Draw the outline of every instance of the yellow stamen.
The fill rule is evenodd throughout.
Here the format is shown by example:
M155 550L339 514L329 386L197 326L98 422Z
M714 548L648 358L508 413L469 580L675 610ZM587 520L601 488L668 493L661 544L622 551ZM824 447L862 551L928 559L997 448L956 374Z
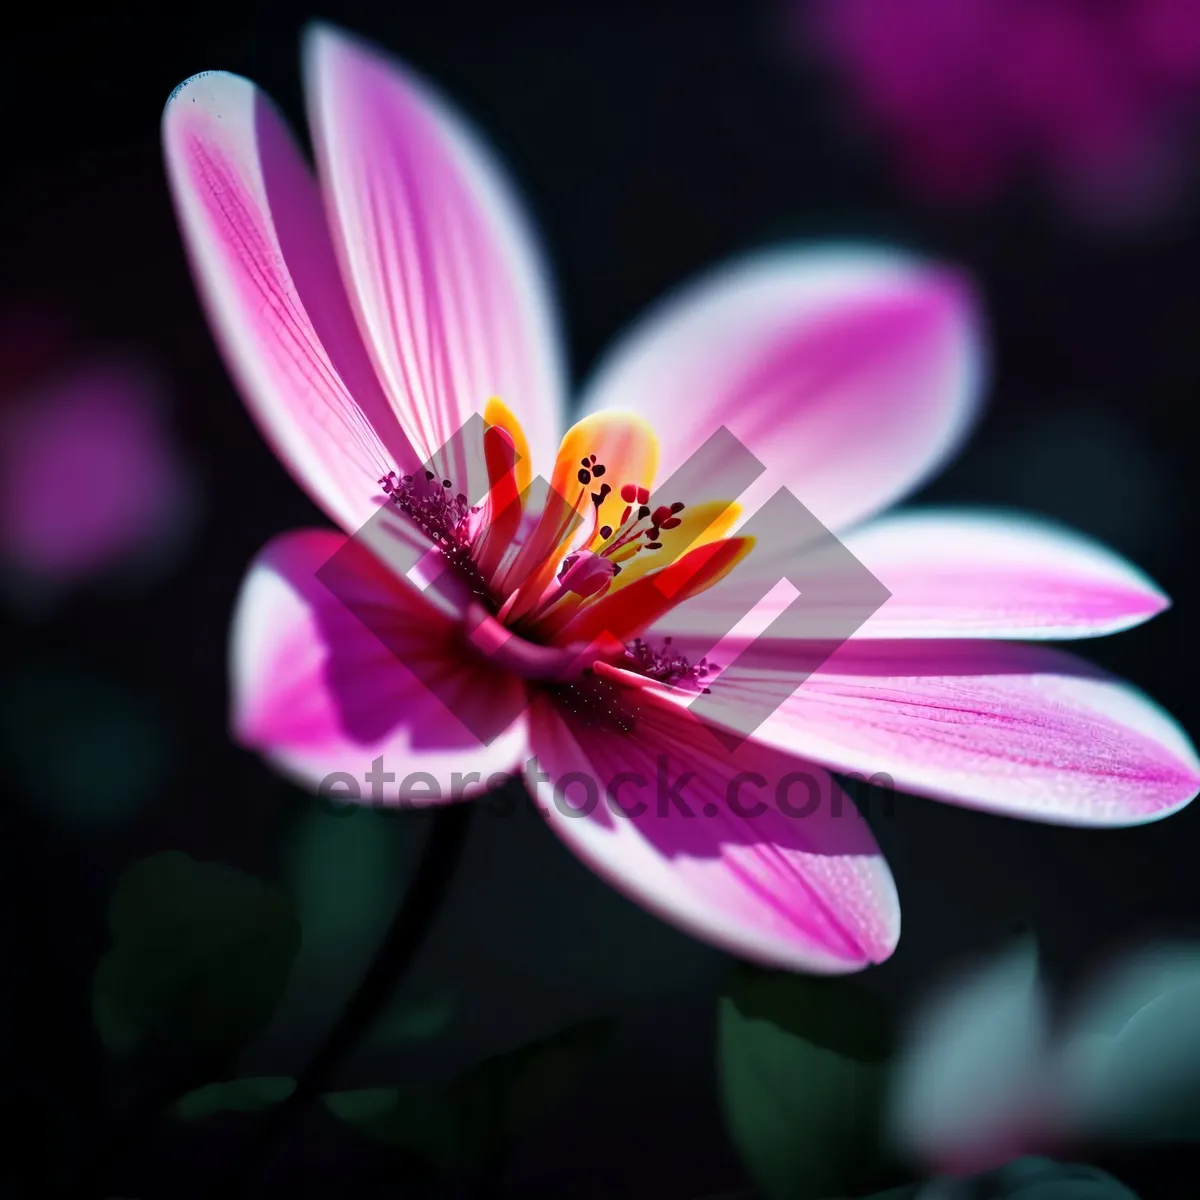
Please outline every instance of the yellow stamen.
M589 534L594 524L613 524L625 506L618 493L625 482L650 487L658 461L658 444L649 423L635 414L609 411L588 416L574 425L562 439L551 481L551 494L541 520L506 575L505 588L517 591L506 616L514 621L534 609L567 553L583 538L586 545L595 541ZM605 470L597 476L582 464L593 459ZM592 499L593 494L600 494L607 483L610 490L597 508Z

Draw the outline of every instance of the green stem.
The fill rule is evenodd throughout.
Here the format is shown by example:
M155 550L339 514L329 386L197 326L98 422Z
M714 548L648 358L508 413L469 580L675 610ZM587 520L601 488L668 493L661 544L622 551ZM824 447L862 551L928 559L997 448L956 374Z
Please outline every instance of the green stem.
M458 803L437 808L415 877L355 991L298 1078L296 1088L286 1100L267 1112L256 1132L210 1194L219 1197L255 1193L254 1180L277 1145L284 1140L308 1105L327 1089L341 1060L357 1045L388 1002L415 959L437 915L462 854L474 804Z

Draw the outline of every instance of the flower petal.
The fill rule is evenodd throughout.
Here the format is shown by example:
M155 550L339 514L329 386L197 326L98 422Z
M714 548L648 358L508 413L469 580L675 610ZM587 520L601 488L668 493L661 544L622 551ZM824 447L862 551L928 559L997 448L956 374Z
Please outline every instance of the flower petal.
M844 537L845 545L893 594L855 636L882 638L994 638L1061 639L1109 634L1139 624L1169 607L1169 600L1142 572L1097 542L1048 522L1016 514L920 510L886 516Z
M404 429L424 458L431 459L495 395L506 403L521 421L538 469L548 470L563 427L564 371L545 270L512 188L481 137L427 84L394 58L329 26L316 23L305 36L305 75L311 127L343 272L365 340ZM438 464L462 492L483 494L464 474L467 465L452 459Z
M383 756L382 770L396 773L380 800L395 803L399 787L416 772L432 778L412 781L411 799L446 800L485 791L513 768L526 746L524 693L518 680L465 654L457 623L430 605L415 588L403 584L357 542L326 531L302 531L278 537L261 552L244 583L237 606L232 640L233 728L240 742L263 753L286 773L313 787L335 771L363 781L374 760ZM337 555L336 595L323 569ZM364 800L372 797L355 783Z
M777 642L754 646L714 682L704 710L709 719L738 730L738 715L774 693L781 706L753 732L754 739L778 745L839 771L888 775L899 789L1011 816L1067 825L1125 827L1162 819L1186 805L1200 791L1200 762L1188 737L1166 712L1134 687L1069 654L1047 648L999 642L851 641L839 648L797 689L789 657L804 665L812 648Z
M723 425L768 468L740 499L748 513L781 487L789 487L825 526L839 529L880 509L920 483L958 446L975 411L981 376L980 335L971 297L960 280L892 253L866 249L828 248L803 251L781 251L729 264L666 299L611 350L585 393L584 412L632 406L652 421L662 444L661 478L668 477Z
M1043 1149L1061 1122L1061 1115L1050 1101L1053 1094L1048 1007L1032 944L1022 943L967 973L943 983L918 1013L895 1064L888 1122L894 1145L939 1172L968 1173L989 1169L1030 1150Z
M634 712L626 730L595 723L595 708L570 708L576 692L537 698L531 710L531 743L552 795L538 794L539 805L555 831L591 867L646 908L696 936L746 958L775 966L821 973L851 972L890 956L899 936L899 907L891 875L864 820L825 772L787 754L762 748L728 754L696 719L630 682L624 672L606 672L599 699Z
M168 101L163 118L164 150L177 214L210 323L250 410L275 452L332 519L351 533L376 510L377 482L388 470L413 466L415 460L386 401L358 333L341 282L315 182L284 122L268 99L250 81L224 72L206 72L181 83Z
M1076 1128L1095 1139L1128 1140L1192 1140L1197 1128L1196 1097L1200 1092L1200 947L1188 942L1151 944L1108 966L1075 1009L1073 1020L1060 1051L1058 1068Z

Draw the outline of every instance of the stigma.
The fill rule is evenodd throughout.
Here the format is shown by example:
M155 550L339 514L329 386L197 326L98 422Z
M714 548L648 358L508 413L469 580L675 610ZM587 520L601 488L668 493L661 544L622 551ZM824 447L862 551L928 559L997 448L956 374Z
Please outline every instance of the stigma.
M583 598L589 598L608 588L611 581L621 570L620 565L609 558L586 550L582 550L567 556L557 577L560 588Z

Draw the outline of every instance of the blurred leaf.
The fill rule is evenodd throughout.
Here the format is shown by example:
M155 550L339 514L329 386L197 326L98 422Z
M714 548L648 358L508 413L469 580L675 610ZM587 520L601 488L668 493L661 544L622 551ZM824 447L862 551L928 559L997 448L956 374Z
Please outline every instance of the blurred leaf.
M295 1080L289 1077L249 1077L229 1081L213 1083L187 1093L176 1102L174 1112L181 1121L201 1120L225 1111L255 1111L283 1101L295 1090Z
M613 1035L614 1023L605 1017L576 1024L545 1039L496 1056L470 1069L445 1087L404 1090L387 1088L328 1094L324 1099L330 1112L376 1140L414 1154L443 1171L475 1168L499 1155L565 1097Z
M305 934L303 951L297 966L327 976L331 965L339 966L369 955L384 932L405 882L404 872L399 871L394 852L396 831L404 832L399 823L359 806L307 803L298 818L287 852L287 875L290 891L295 895ZM334 980L335 987L344 988L344 981Z
M722 1095L727 1127L751 1176L772 1200L808 1200L853 1194L878 1183L884 1066L892 1046L891 1031L881 1008L868 993L840 978L796 975L741 966L732 972L719 1005L718 1050Z
M310 1035L335 1020L353 980L360 978L387 928L406 887L420 849L422 828L367 808L296 797L296 819L285 848L284 867L287 889L294 898L305 937L293 969L293 986L277 1017L273 1032ZM369 1045L377 1042L373 1028Z
M453 1088L463 1102L472 1105L488 1119L495 1122L497 1135L507 1141L524 1133L542 1114L555 1106L571 1089L614 1034L614 1022L607 1018L597 1018L571 1026L547 1038L486 1060L457 1080Z
M1117 1131L1122 1137L1194 1141L1200 1138L1200 986L1164 996L1137 1014L1113 1043L1104 1084L1123 1118Z
M444 1032L451 1023L459 1007L458 997L451 992L438 992L417 998L405 1003L403 998L383 1013L372 1031L371 1044L382 1045L429 1040Z
M175 1035L204 1048L239 1046L266 1022L282 998L300 942L300 928L286 894L224 863L198 863L181 852L171 851L136 862L121 876L108 907L113 946L100 962L93 980L93 1015L103 1041L113 1051L131 1050L152 1036Z
M1167 943L1143 948L1112 965L1082 1005L1063 1051L1066 1085L1062 1090L1072 1105L1078 1124L1102 1140L1189 1141L1200 1139L1200 948L1188 943Z
M450 1093L427 1089L404 1091L393 1088L378 1088L328 1094L323 1101L331 1113L370 1138L421 1159L447 1174L469 1161L467 1151L472 1139L472 1132Z

